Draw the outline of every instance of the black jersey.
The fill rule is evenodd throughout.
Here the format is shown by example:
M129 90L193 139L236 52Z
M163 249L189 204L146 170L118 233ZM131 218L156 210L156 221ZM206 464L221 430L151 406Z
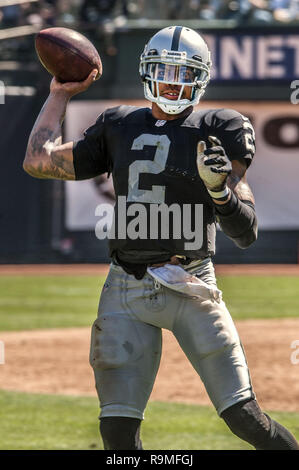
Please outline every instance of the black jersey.
M249 167L254 154L254 132L248 119L236 111L229 109L204 110L193 112L186 117L168 121L159 121L154 118L149 108L140 108L129 106L122 106L106 110L98 119L95 124L85 131L84 138L74 145L74 163L76 179L87 179L106 172L112 173L116 198L114 235L109 239L110 257L117 256L126 262L139 263L152 263L169 259L169 256L178 255L193 259L197 259L215 254L216 221L213 203L197 171L196 159L198 142L203 139L209 147L208 136L215 136L220 140L230 160L244 160Z

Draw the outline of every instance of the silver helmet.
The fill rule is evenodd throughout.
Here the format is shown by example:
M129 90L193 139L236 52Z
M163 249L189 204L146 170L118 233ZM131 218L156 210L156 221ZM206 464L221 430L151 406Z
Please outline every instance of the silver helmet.
M206 87L210 79L210 71L211 65L210 52L203 38L195 31L189 28L178 26L171 26L163 29L156 33L146 45L140 59L139 73L144 83L144 94L146 99L157 104L165 113L172 114L178 114L191 105L197 105L204 92ZM171 100L159 95L159 82L181 86L179 94L176 100ZM192 87L191 99L181 99L185 86Z

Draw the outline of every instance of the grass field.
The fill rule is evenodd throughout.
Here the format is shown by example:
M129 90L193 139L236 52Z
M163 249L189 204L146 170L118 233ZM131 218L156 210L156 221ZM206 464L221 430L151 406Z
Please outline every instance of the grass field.
M0 276L0 330L15 331L38 328L50 328L90 326L96 317L100 292L104 281L104 277L88 276L25 276Z
M1 424L0 449L25 449L30 450L45 449L101 449L97 420L98 402L95 398L39 395L0 391L0 420ZM41 328L90 326L96 316L98 300L104 278L93 276L0 276L0 330L7 331ZM234 449L251 449L248 445L232 435L212 407L168 403L150 402L142 428L142 440L146 449L198 449L221 450ZM218 278L218 285L224 292L224 299L234 319L298 317L298 291L299 279L295 277L280 277L227 276ZM271 416L291 429L299 440L299 413L288 413L270 412Z
M99 296L105 277L91 276L6 276L0 276L0 330L4 331L42 328L88 326L94 321L97 311ZM218 278L218 287L224 291L224 299L234 319L239 320L253 318L265 318L298 317L298 299L299 277L263 276L259 277L247 276L226 276Z
M98 404L97 399L84 397L66 397L46 395L35 395L10 392L0 392L0 417L1 427L0 450L94 450L103 448L99 436L97 415L98 411ZM212 408L192 405L170 403L150 402L147 409L146 418L143 423L141 436L144 447L149 450L169 450L173 449L186 450L247 450L253 448L231 434L223 422ZM299 440L299 413L283 413L271 412L272 417L293 430L296 429L296 436Z

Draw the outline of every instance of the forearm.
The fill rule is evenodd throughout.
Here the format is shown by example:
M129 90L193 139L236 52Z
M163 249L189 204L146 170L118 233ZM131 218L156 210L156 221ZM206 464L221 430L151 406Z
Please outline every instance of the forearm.
M33 176L40 178L49 178L72 179L73 172L72 162L64 158L64 155L53 152L62 142L62 130L61 128L69 98L67 94L59 91L50 93L50 94L41 111L30 134L23 166L26 172Z
M215 203L216 218L223 232L231 239L232 239L237 246L244 249L250 246L257 238L258 225L254 205L251 201L243 201L233 192L232 192L228 202L224 204L219 204Z
M226 183L222 192L212 192L208 190L214 203L216 218L222 230L228 237L232 239L239 248L246 248L252 244L257 238L257 219L254 206L255 202L254 197L246 178L246 164L241 161L234 160L232 163L232 170L226 179Z

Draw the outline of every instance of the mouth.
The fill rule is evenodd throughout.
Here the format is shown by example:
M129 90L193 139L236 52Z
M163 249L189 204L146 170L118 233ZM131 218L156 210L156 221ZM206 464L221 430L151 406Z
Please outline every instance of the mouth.
M167 91L163 93L163 97L164 97L169 100L177 100L179 95L179 93L174 91Z

